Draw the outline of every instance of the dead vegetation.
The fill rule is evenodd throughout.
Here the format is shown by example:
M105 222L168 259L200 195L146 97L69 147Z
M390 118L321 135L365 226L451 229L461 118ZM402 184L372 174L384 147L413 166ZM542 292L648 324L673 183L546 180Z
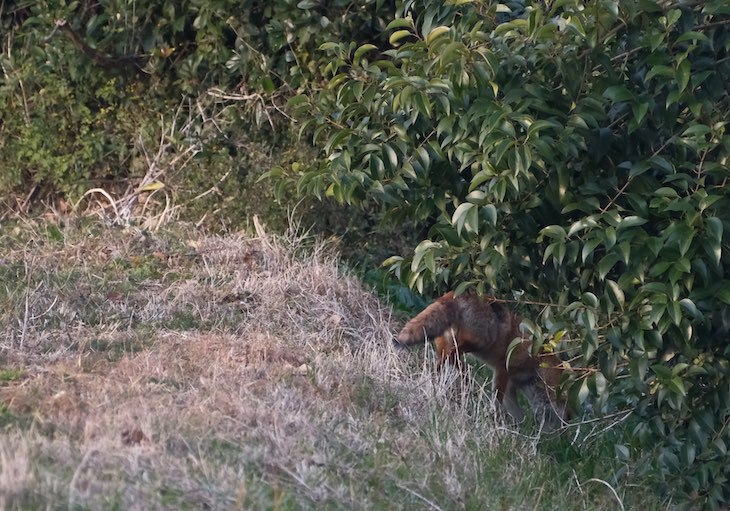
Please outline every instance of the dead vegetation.
M63 230L47 225L23 223L0 233L0 509L302 509L555 509L570 500L573 509L616 509L616 501L604 486L584 488L580 481L606 474L577 474L569 463L557 468L553 454L542 452L536 438L519 434L495 420L493 404L482 378L462 378L449 370L435 376L428 351L401 352L392 346L392 334L399 326L383 303L340 268L332 250L303 236L206 236L180 226L153 234L131 229L108 229L94 225ZM619 487L620 499L633 499L631 491Z

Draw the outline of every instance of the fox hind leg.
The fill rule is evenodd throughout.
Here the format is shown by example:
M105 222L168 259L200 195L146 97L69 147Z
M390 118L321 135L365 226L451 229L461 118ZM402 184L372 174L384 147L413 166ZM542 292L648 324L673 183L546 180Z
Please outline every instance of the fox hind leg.
M508 380L503 399L502 404L503 407L513 420L519 423L524 420L524 413L518 402L517 395L518 388L514 381Z
M517 386L514 380L510 378L507 372L503 369L499 368L495 368L494 372L493 389L496 394L496 398L499 405L514 421L521 422L524 418L524 414L517 400Z
M538 380L526 385L520 389L524 395L535 415L535 419L538 424L542 424L546 432L550 432L562 426L569 417L567 411L565 403L556 399L554 390L548 386L542 381Z

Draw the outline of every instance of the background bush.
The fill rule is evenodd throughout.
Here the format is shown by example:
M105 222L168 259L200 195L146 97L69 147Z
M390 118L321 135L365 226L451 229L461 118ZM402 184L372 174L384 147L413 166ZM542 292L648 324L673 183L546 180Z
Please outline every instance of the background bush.
M321 2L282 0L268 1L153 1L142 4L117 1L54 1L2 3L0 26L7 36L2 38L0 105L3 121L0 127L0 182L7 205L10 197L49 199L60 196L76 200L88 189L98 187L120 193L141 183L153 164L168 167L160 179L181 204L211 189L193 210L198 216L215 210L227 225L242 211L248 213L256 203L260 214L271 204L270 195L254 183L261 173L298 151L307 153L295 145L282 107L287 95L323 80L318 72L327 56L315 52L319 45L332 39L376 37L385 27L384 14L392 12L393 4L382 0ZM188 149L194 157L174 165L170 161ZM164 157L154 161L157 150L165 145ZM64 20L66 25L55 29L57 20Z

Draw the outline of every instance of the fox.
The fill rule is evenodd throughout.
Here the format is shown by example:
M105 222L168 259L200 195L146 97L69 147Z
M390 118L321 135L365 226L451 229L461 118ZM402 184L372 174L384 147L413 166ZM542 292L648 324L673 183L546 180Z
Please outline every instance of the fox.
M424 337L434 341L437 358L437 370L447 364L460 363L462 354L473 353L485 362L493 371L493 388L498 403L515 421L520 422L524 419L524 414L517 400L518 391L523 393L534 412L543 414L547 426L551 429L570 420L571 413L564 398L557 396L556 389L565 370L569 370L555 354L549 353L532 356L530 349L531 341L519 330L522 319L494 297L481 297L471 291L457 296L452 291L443 295L407 323L396 337L397 344L409 346L424 342ZM508 355L508 347L517 338L522 340Z

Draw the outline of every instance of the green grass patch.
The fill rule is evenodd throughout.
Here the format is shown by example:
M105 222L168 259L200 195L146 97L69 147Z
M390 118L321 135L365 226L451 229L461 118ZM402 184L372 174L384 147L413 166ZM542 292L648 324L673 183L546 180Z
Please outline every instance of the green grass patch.
M24 423L23 418L16 415L8 408L6 404L0 402L0 431L4 430L8 428L13 428L17 427L22 423Z
M201 319L199 315L188 311L176 310L169 319L164 322L167 327L172 330L185 331L195 330L201 328L202 324Z
M112 336L100 337L94 337L80 341L75 341L69 346L69 350L77 353L102 355L108 362L116 362L127 356L131 356L151 348L156 340L155 335L153 330L146 326L136 330L132 330L125 332L118 333Z
M161 259L153 254L133 255L126 257L117 257L112 262L112 266L116 271L116 275L123 274L128 282L133 285L142 283L148 280L156 280L161 278L166 265Z
M9 382L19 380L23 374L23 370L19 368L0 368L0 383L5 382Z

